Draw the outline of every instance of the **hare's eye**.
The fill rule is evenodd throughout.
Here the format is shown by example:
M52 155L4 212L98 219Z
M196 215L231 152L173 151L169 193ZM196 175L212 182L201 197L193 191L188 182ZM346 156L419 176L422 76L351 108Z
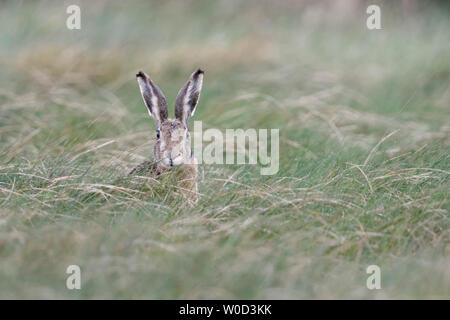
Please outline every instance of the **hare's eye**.
M156 130L156 136L158 140L160 137L160 130Z

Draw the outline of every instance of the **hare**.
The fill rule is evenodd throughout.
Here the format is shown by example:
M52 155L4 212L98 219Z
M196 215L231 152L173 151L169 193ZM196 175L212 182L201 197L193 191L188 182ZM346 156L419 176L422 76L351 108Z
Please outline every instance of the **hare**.
M130 171L129 175L137 174L144 175L151 175L156 177L177 167L181 169L180 174L176 176L178 181L177 186L183 195L194 202L196 202L198 193L196 180L197 174L197 161L191 150L188 123L189 118L193 116L197 105L202 87L204 72L199 69L193 73L185 84L180 90L175 101L175 119L168 118L168 108L165 97L162 92L146 74L142 71L138 72L136 76L143 99L149 114L155 120L156 126L156 142L153 149L154 161L147 161L139 165Z

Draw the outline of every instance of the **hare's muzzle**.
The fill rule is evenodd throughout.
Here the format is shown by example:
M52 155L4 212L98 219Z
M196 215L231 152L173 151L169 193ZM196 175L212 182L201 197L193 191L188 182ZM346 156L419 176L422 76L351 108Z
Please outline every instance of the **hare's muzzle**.
M178 166L184 163L184 159L182 155L177 155L173 156L167 156L163 158L161 162L162 162L163 166L167 167L171 167Z

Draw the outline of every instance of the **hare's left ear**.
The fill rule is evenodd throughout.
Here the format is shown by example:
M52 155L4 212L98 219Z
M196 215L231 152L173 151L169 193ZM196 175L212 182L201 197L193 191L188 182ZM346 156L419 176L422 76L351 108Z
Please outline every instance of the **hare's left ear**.
M189 117L193 116L197 105L202 87L203 79L204 72L199 69L191 75L189 79L179 92L175 102L175 117L186 125L188 121Z

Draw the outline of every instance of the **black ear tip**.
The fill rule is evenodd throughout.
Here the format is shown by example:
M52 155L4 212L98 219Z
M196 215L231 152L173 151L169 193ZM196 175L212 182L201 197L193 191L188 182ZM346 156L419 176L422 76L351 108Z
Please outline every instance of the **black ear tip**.
M137 78L142 77L140 78L145 78L145 74L141 71L139 71L136 75Z
M202 74L204 74L204 71L199 68L198 70L197 68L197 71L195 73L196 76Z

